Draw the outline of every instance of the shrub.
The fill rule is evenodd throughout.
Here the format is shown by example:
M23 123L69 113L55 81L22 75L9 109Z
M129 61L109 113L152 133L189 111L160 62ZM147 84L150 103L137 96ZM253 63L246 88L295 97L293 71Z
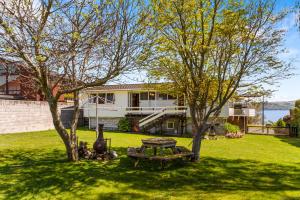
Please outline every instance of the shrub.
M295 107L292 109L290 111L291 118L290 119L290 125L294 127L298 127L299 130L300 126L300 100L296 100L298 101L295 101Z
M274 125L278 127L286 127L286 122L282 120L284 119L281 118L279 119L278 120Z
M123 118L119 120L118 125L118 130L121 131L125 132L129 132L131 129L130 121L126 118Z
M224 126L224 128L226 132L225 137L228 138L240 138L244 136L242 135L244 134L240 133L240 128L236 125L231 124L229 123L225 123Z
M240 129L237 125L229 124L231 123L226 123L224 124L224 128L227 134L228 133L236 133L240 131Z
M295 106L296 108L300 108L300 100L296 100L295 102Z

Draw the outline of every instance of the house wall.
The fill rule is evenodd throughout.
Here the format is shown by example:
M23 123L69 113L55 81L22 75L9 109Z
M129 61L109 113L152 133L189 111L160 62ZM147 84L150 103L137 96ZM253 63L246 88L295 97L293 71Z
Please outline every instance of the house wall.
M90 128L96 128L96 103L88 103L88 98L89 94L104 93L115 93L115 103L113 104L109 103L105 104L98 104L98 110L99 123L104 124L104 128L107 129L113 130L117 129L117 125L120 119L127 114L126 108L129 107L129 95L130 91L120 91L110 90L106 91L89 91L88 94L83 94L81 95L86 99L81 101L84 108L84 117L89 118L90 122ZM159 107L176 106L176 100L141 100L140 103L140 107ZM192 125L191 121L190 110L188 109L186 114L187 118L187 123L186 132L191 133L192 131ZM222 109L219 117L223 119L227 119L229 112L229 107L227 103ZM166 127L168 122L163 122L163 129L170 134L173 132L175 133L178 130L168 130ZM149 132L156 131L154 129ZM177 120L176 123L177 126Z
M114 93L115 95L115 102L114 104L108 103L110 104L98 104L98 116L101 117L124 117L126 113L126 108L129 107L129 91L101 91L101 93ZM140 107L161 107L172 106L176 106L176 100L140 100ZM83 94L85 100L82 100L82 104L84 105L84 117L96 117L96 104L94 103L88 103L88 94L93 94L100 93L100 91L89 91L89 93L84 95Z
M0 100L0 134L11 133L23 132L38 131L45 130L54 129L52 118L49 107L47 102L33 101L8 100ZM64 103L59 103L59 110L65 107L70 106L70 104Z
M104 117L100 118L99 117L98 122L99 124L103 124L104 126L103 128L106 130L117 130L118 128L118 123L121 118L116 117L112 118L109 117L103 118ZM91 117L93 118L90 118L90 127L91 129L95 129L96 127L97 121L95 117Z
M219 117L223 118L227 118L229 115L229 106L230 105L226 104L222 107L221 112L219 115Z
M100 117L104 117L108 118L117 117L117 118L124 117L126 113L126 107L128 107L128 92L126 91L107 91L107 92L116 94L115 95L115 102L114 104L110 103L106 104L98 104L98 116ZM81 103L83 103L84 111L84 117L96 117L96 104L94 103L88 103L88 96L85 96L86 100ZM93 94L93 92L90 93Z

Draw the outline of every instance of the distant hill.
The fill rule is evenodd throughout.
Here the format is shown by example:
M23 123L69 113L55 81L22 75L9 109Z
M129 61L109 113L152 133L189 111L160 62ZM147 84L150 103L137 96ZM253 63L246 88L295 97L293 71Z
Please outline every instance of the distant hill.
M265 105L265 109L268 110L288 110L294 107L294 103L296 102L293 101L282 101L278 102L266 102Z

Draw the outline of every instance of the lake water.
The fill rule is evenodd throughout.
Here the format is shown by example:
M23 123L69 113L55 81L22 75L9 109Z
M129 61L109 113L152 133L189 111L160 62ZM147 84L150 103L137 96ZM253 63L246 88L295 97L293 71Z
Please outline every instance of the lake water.
M269 121L276 122L279 118L283 118L284 116L289 115L289 110L265 110L265 123L267 123Z

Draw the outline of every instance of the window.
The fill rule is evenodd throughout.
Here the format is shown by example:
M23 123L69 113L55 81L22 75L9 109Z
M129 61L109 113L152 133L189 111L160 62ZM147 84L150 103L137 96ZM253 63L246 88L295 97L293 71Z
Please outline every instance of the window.
M98 95L94 94L91 94L89 100L90 103L96 103L96 96Z
M155 92L149 92L149 100L155 100Z
M115 97L114 93L100 93L98 94L90 94L89 102L92 103L96 103L97 99L97 95L98 95L98 104L106 104L106 103L110 104L114 104L115 98Z
M109 93L105 94L107 95L106 99L106 103L112 103L113 105L114 101L114 93Z
M106 100L105 96L106 98L106 93L101 93L99 94L98 95L98 104L105 104L105 98Z
M0 75L5 74L6 70L4 66L0 65Z
M168 95L168 100L173 100L178 99L176 97L172 95Z
M174 129L175 125L176 124L172 121L168 121L170 122L167 122L167 129Z
M167 100L168 96L168 95L163 93L159 93L158 98L158 100Z
M141 92L140 95L140 100L148 100L148 92Z

